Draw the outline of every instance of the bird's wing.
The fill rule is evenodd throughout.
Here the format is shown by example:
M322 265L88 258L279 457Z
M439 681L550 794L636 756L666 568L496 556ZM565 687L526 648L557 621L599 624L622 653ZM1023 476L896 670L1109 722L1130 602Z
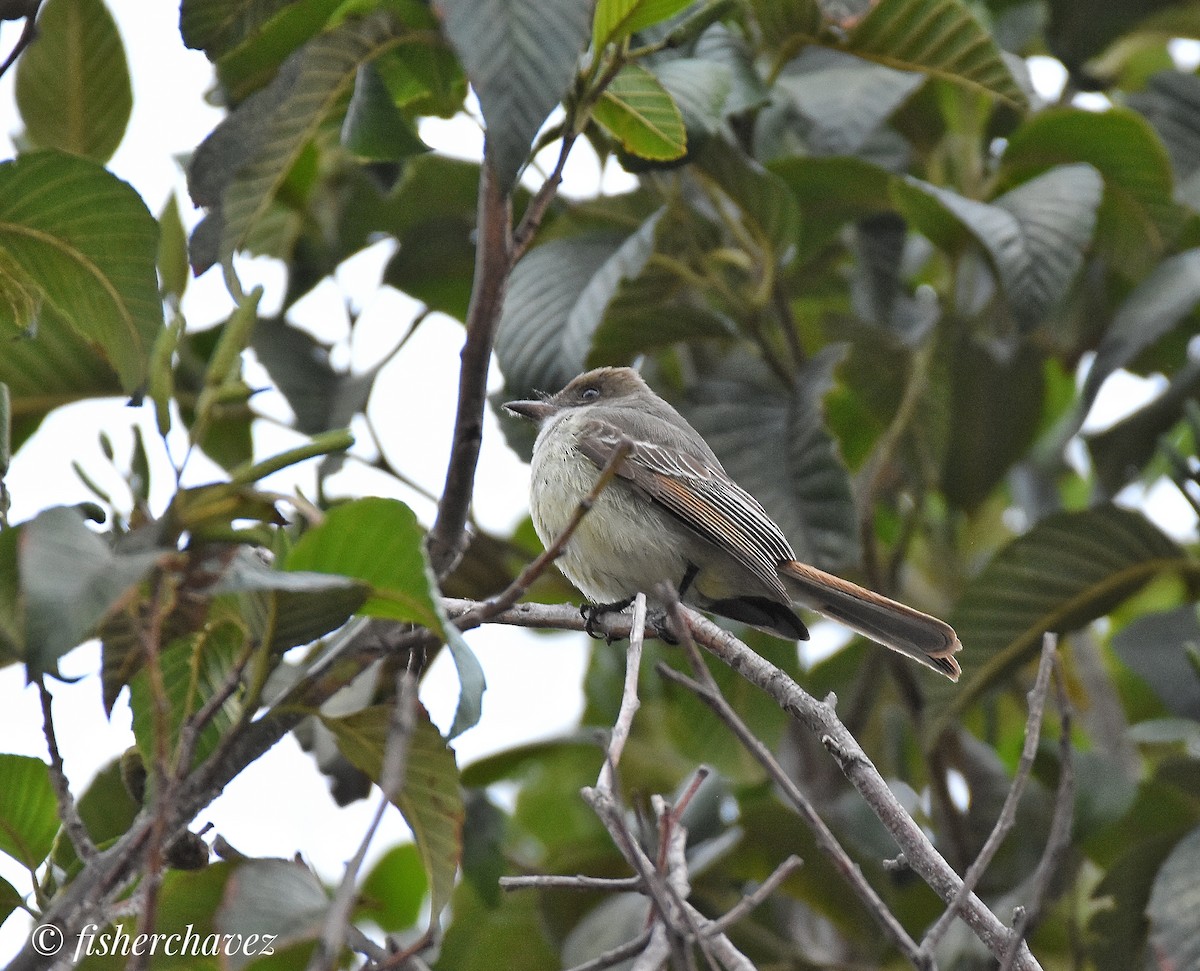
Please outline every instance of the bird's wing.
M786 603L790 598L778 575L778 565L795 557L784 535L756 499L730 479L721 468L670 446L634 440L630 451L615 472L710 543L728 552ZM626 436L608 422L593 420L581 427L577 447L598 469L604 467Z

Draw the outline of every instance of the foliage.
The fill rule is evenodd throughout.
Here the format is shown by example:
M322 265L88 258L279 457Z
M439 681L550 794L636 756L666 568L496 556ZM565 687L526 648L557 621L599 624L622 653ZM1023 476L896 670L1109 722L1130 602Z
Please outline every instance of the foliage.
M103 1L45 0L38 37L15 62L21 151L0 164L0 660L44 681L79 642L101 638L105 708L128 686L137 746L80 794L76 829L42 761L0 754L0 847L38 886L31 901L0 880L0 918L24 904L43 917L92 879L78 833L125 853L95 905L133 929L122 893L138 875L158 900L156 928L284 935L272 967L302 967L327 941L336 894L299 862L240 858L157 875L138 832L175 835L280 732L297 730L333 778L382 782L415 836L359 878L345 919L439 955L435 968L495 967L495 953L520 948L529 968L584 961L640 932L646 913L636 898L541 890L499 894L497 876L528 872L626 877L628 867L580 796L604 760L586 732L495 755L464 769L420 708L406 729L393 718L403 671L448 644L463 686L452 737L477 722L486 684L443 596L483 600L505 589L531 554L528 523L506 537L476 530L455 571L437 576L417 516L402 502L331 492L329 475L364 452L346 430L365 410L379 370L356 375L288 316L294 305L353 256L384 239L395 249L382 282L463 323L486 362L493 342L507 400L557 388L586 366L632 363L701 430L732 474L758 496L805 558L952 620L964 642L962 683L937 683L856 642L804 672L791 646L745 631L746 641L820 695L836 690L843 720L945 856L961 870L977 856L1013 778L1041 633L1060 631L1079 780L1070 845L1051 880L1029 944L1045 968L1195 967L1200 863L1200 569L1192 521L1163 523L1149 492L1200 510L1200 366L1188 349L1200 329L1200 76L1176 65L1172 38L1200 37L1195 6L1051 0L692 0L548 0L182 0L180 36L211 60L225 117L189 160L189 191L205 216L187 239L176 201L155 220L135 191L104 167L123 137L133 101L125 52ZM639 714L620 769L629 800L678 791L702 760L716 777L687 808L693 903L722 914L793 852L807 859L730 937L759 967L898 966L897 951L723 723L678 684L644 671ZM9 524L2 476L49 411L68 402L115 396L152 407L163 439L174 429L226 471L222 481L173 489L165 508L151 508L148 474L164 443L137 438L122 504L78 470L97 501ZM737 674L715 670L722 691L797 780L892 913L917 937L941 912L926 884L882 867L896 845L815 745ZM1012 834L979 886L997 914L1028 897L1065 751L1052 739L1042 746ZM550 146L612 160L637 179L630 191L566 201L528 160ZM304 443L279 455L256 454L250 428L259 417L242 359L251 349L289 403ZM487 168L427 150L420 123L464 112L469 81L484 116ZM623 685L617 653L596 649L586 678L585 728L611 726ZM207 330L180 312L189 277L222 267L237 309ZM235 255L271 256L287 269L281 310L268 316L238 282ZM1084 423L1113 401L1105 380L1119 372L1156 377L1150 399L1101 430ZM259 485L267 474L319 458L318 494L285 499ZM499 255L488 249L489 191L528 218ZM1053 104L1033 93L1029 58L1050 53L1066 68L1066 87ZM976 943L951 934L936 954L943 968L983 966ZM483 320L480 268L508 290L499 320ZM499 415L513 449L528 455L529 431ZM404 457L367 457L404 486ZM363 635L386 620L403 651ZM543 577L529 599L563 598L564 588ZM678 653L651 642L649 659L680 668ZM479 428L464 396L462 427Z

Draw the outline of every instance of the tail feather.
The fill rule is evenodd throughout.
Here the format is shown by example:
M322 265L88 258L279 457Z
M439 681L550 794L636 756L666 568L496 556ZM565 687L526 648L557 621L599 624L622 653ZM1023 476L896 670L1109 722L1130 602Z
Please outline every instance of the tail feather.
M813 567L794 561L788 561L779 565L779 572L791 595L800 603L895 651L905 654L956 682L962 671L953 655L962 648L955 631L943 621Z

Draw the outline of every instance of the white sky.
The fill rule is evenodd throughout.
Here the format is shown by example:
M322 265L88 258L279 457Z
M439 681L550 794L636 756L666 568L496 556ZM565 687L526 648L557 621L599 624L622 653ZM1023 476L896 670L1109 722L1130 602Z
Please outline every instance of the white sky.
M177 192L187 225L196 222L176 158L194 148L222 116L201 100L212 76L203 54L183 48L178 33L178 5L137 0L107 0L122 29L135 90L134 109L128 132L109 168L136 187L154 214ZM235 846L253 855L288 857L299 852L332 880L358 845L374 800L339 810L328 796L326 781L289 737L235 781L196 821L209 822ZM482 723L455 742L461 764L519 742L555 734L575 724L582 707L580 684L589 647L581 635L540 635L496 626L467 634L485 669L489 684ZM440 493L453 418L462 327L435 314L377 382L370 409L393 463L432 493ZM69 465L77 458L101 484L120 493L119 479L107 467L96 440L100 428L110 431L121 463L128 460L131 423L140 423L151 451L160 443L149 409L131 410L121 401L86 402L54 412L16 458L7 481L13 497L12 521L21 522L47 506L91 499ZM391 248L380 244L355 258L296 307L291 318L328 342L346 336L345 301L362 311L350 362L357 369L367 369L384 354L417 312L412 300L378 285ZM101 714L98 646L81 647L63 659L62 671L80 681L53 685L58 732L69 778L77 795L97 770L132 743L127 704L119 703L111 723ZM527 470L507 449L489 413L477 481L475 512L484 527L506 531L525 513ZM46 757L36 691L24 686L20 667L0 668L0 751ZM217 271L190 282L183 309L193 329L221 321L232 306ZM426 122L421 133L435 149L477 158L482 140L476 124L460 119ZM600 174L594 157L581 144L565 174L564 193L592 194L598 183L615 192L630 182L617 168ZM458 690L452 667L441 657L423 683L421 696L437 724L448 727ZM334 483L347 494L388 494L407 500L427 523L433 508L383 475L351 468ZM265 312L278 308L283 274L266 260L242 263L243 285L266 284ZM11 136L19 131L11 71L0 82L0 158L12 157ZM22 945L30 922L19 912L0 929L0 963ZM258 454L267 455L296 442L296 436L262 423L255 429ZM1118 378L1113 404L1124 413L1150 392L1145 383ZM375 840L373 857L408 833L394 810ZM221 476L212 464L192 457L186 483L195 484ZM30 890L27 874L0 855L0 874L23 892ZM311 481L311 472L275 476L264 485L285 492ZM1056 84L1057 63L1041 58L1039 88L1050 95ZM286 416L287 407L278 395L255 402L269 414ZM169 497L168 476L162 475L153 499L159 512ZM17 36L14 23L0 27L0 51L7 51ZM170 446L178 458L183 441L177 434ZM1162 519L1178 522L1174 509Z

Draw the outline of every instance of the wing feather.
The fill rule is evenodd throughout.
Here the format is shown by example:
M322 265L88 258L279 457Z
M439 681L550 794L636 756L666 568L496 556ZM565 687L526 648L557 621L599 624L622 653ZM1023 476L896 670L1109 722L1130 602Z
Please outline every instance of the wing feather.
M778 564L794 559L794 554L782 532L757 501L715 465L674 448L637 440L617 470L617 475L656 502L708 542L731 553L737 561L786 602L790 599L778 575ZM603 468L624 436L615 426L603 421L590 421L581 428L578 443L581 452L598 468Z

